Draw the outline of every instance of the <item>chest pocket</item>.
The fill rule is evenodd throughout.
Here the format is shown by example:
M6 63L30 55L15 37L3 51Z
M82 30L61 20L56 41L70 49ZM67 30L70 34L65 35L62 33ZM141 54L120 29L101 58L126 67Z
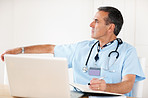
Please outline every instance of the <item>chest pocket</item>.
M107 70L102 69L102 71L101 76L104 77L104 78L107 84L108 83L117 83L121 81L121 71L114 69L116 71L111 70L113 69Z
M101 73L103 78L104 76L105 78L106 83L117 83L121 81L121 74L122 70L121 72L122 69L120 65L122 65L120 63L122 62L119 61L119 57L116 61L116 56L116 55L109 58L108 59L106 62L107 63L103 66L102 67L102 73Z

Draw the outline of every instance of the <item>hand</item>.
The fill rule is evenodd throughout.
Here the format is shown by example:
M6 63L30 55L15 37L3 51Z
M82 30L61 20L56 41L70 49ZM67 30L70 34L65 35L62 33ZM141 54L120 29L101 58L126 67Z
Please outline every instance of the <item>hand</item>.
M21 48L17 48L9 50L8 50L1 55L1 60L4 61L4 55L7 54L16 54L21 53Z
M1 56L1 60L4 61L4 57L5 53L4 52Z
M90 82L90 87L89 85L90 89L98 91L105 91L106 89L106 84L105 80L97 78L93 78Z

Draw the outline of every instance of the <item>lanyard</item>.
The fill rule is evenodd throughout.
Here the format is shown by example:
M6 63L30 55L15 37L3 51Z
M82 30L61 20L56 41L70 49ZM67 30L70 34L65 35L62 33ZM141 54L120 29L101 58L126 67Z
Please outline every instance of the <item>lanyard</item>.
M97 63L97 60L99 60L99 56L100 46L100 42L98 42L98 47L96 56L94 58ZM115 40L112 41L104 45L102 48L106 47L112 44Z

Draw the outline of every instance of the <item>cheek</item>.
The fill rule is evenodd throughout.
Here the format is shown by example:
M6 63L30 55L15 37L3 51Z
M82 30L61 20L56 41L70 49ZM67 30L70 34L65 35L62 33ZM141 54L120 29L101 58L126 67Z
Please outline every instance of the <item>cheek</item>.
M99 30L100 30L98 26L94 26L96 27L94 29L95 33L99 32Z
M104 26L96 26L95 29L95 33L97 34L101 34L106 32L106 27Z
M94 30L96 35L102 33L103 29L101 28L96 27L95 30Z

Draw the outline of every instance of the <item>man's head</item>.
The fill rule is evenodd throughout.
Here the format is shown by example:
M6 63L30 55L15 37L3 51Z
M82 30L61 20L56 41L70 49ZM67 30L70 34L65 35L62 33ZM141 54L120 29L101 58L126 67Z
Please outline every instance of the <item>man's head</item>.
M119 10L115 8L111 7L100 7L99 9L98 7L98 12L96 14L94 18L94 20L90 25L91 28L92 26L92 38L99 40L101 40L112 37L113 38L115 38L119 33L121 29L123 22L123 18Z
M106 24L110 24L111 23L115 24L114 34L117 36L119 33L122 27L123 23L123 18L121 12L117 9L113 7L100 7L99 6L98 11L101 11L108 12L108 18L105 19Z

